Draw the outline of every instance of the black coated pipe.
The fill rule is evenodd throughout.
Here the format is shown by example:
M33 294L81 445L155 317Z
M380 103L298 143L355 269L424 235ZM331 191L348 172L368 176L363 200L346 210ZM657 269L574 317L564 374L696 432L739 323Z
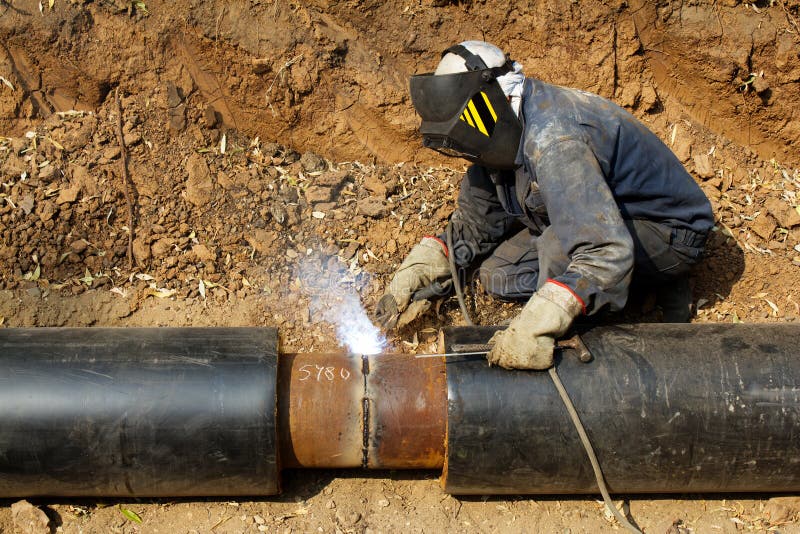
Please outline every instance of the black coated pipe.
M557 356L557 370L576 407L597 454L611 492L679 492L799 491L800 483L800 327L787 324L700 324L690 325L642 324L638 325L592 328L579 337L593 357L589 363L581 363L578 349L562 349ZM532 371L511 372L488 367L482 357L448 358L448 442L443 485L452 494L550 494L597 493L590 463L548 373ZM448 353L468 344L486 343L496 328L449 328L443 332Z
M0 329L0 497L59 496L199 496L271 495L278 492L276 398L277 331L270 328L155 328L121 329L106 328L64 329Z
M278 435L313 452L319 441L299 440L320 420L331 437L323 442L363 452L364 442L337 441L343 430L330 415L331 405L296 396L305 387L319 398L334 398L354 375L321 356L312 374L308 363L289 375L291 383L277 383L277 332L273 329L242 328L92 329L0 329L0 497L61 496L190 496L269 495L278 492ZM610 490L616 492L669 492L800 491L800 361L796 356L800 340L799 325L740 325L641 325L595 328L581 333L582 342L558 351L557 369L578 410L605 473ZM396 360L375 361L376 386L361 408L365 426L378 428L385 457L395 458L397 448L427 436L425 457L405 458L406 466L445 457L444 488L454 494L529 493L594 493L598 489L577 434L547 373L488 368L485 358L457 357L438 360L447 377L447 442L431 438L429 429L443 427L435 436L444 436L444 382L439 371L408 374ZM472 327L444 330L445 350L451 352L488 341L495 328ZM277 390L292 387L295 394L284 418L277 420ZM430 414L411 426L401 412ZM413 397L414 406L401 409Z

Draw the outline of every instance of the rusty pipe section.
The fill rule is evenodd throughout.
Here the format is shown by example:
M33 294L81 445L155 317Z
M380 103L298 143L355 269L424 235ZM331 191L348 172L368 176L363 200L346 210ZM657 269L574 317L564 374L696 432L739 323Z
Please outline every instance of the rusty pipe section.
M280 464L284 467L320 468L439 469L444 465L447 413L447 390L444 358L418 358L405 354L358 355L351 354L303 353L299 354L281 354L278 363L278 413Z

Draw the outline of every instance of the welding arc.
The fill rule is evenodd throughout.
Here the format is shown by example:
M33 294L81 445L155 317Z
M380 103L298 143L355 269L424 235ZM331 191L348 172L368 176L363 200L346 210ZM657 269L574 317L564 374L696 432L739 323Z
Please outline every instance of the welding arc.
M638 534L642 534L640 530L630 523L615 506L609 494L599 462L577 412L554 367L549 367L548 372L568 412L592 466L596 481L606 506L620 523L624 527L630 531ZM466 323L470 326L474 325L467 308L455 262L452 240L452 224L448 224L446 231L446 242L449 252L448 257L450 269L458 302ZM487 354L487 352L481 352L461 353L462 356L470 355ZM451 353L440 355L444 357L456 354ZM426 357L421 354L416 357Z

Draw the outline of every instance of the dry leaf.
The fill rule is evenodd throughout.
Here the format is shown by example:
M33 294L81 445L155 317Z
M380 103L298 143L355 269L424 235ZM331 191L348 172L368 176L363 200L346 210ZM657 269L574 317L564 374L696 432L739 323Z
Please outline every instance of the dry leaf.
M773 316L777 316L780 312L780 311L777 305L768 299L765 298L764 300L770 307L773 311Z
M88 285L91 285L94 280L94 278L89 271L86 267L84 277L83 277L77 280Z
M127 293L124 289L117 287L113 287L110 291L119 295L124 298L127 298Z
M40 264L36 264L36 266L34 270L25 274L23 277L23 279L31 281L35 281L39 280L41 272Z
M176 292L174 289L158 288L153 284L151 284L146 292L146 295L155 297L160 298L167 298L173 296Z

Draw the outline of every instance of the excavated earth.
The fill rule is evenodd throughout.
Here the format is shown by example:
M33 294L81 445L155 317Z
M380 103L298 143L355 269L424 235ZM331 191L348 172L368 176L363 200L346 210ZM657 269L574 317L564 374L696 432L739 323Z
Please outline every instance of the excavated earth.
M442 49L465 38L493 40L523 64L529 76L598 93L631 110L672 148L712 201L717 219L706 260L693 274L695 322L796 322L800 316L800 4L797 0L591 1L545 0L532 2L324 0L260 1L0 0L0 324L4 326L272 326L280 328L284 351L342 351L333 329L318 313L330 296L355 291L370 310L396 266L422 235L441 231L454 207L464 162L440 159L421 149L406 86L409 75L433 69ZM23 531L27 521L42 520L42 532L329 532L438 531L591 532L619 530L594 498L454 498L441 493L434 472L287 472L282 497L243 501L40 500L32 510L0 501L0 533ZM798 532L799 498L756 495L677 496L629 496L630 513L647 532ZM451 301L390 340L394 351L435 351L437 327L464 321ZM513 315L516 306L487 299L478 289L473 300L479 322L493 325ZM623 313L603 320L659 320L659 312L648 295L636 295ZM126 189L122 157L127 156L130 184Z

